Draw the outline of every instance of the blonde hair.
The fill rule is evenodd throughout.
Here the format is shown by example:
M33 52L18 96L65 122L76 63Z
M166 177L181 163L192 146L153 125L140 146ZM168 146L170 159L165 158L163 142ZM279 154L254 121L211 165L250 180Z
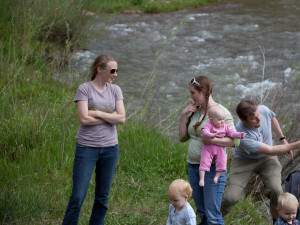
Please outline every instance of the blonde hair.
M177 191L178 193L179 191L183 196L187 195L189 199L190 198L192 194L192 189L189 183L186 181L182 179L175 179L170 185L168 189L168 195L172 194Z
M299 204L299 203L297 199L293 194L287 192L282 194L281 194L278 199L278 201L277 208L279 209L294 208L292 209L297 208L298 208Z
M91 80L94 80L97 74L97 68L100 67L103 69L105 67L106 67L108 62L113 61L117 62L117 60L111 56L107 54L104 54L100 55L96 58L91 66L90 71L91 76Z

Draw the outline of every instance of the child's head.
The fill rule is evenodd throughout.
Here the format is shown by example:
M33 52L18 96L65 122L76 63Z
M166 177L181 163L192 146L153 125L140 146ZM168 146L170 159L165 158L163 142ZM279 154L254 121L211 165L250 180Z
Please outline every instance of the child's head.
M298 210L299 203L296 197L292 194L287 192L280 195L278 199L277 210L280 216L286 221L290 223L291 222L296 218L297 208Z
M225 117L226 115L224 110L219 106L211 106L209 109L208 114L210 121L214 126L218 127L222 127L224 125L225 121Z
M175 209L179 211L184 208L185 205L188 199L191 197L192 193L192 189L189 183L186 181L182 179L175 179L170 185L168 191L168 195L172 205L176 208Z

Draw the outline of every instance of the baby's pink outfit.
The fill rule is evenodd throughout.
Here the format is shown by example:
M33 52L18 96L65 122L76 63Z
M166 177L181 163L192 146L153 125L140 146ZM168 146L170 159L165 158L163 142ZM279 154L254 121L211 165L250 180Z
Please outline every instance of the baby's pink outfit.
M216 167L216 171L226 171L227 160L227 156L225 151L225 147L211 144L203 144L203 147L201 153L201 157L199 170L206 171L210 171L210 167L213 159L215 156ZM219 134L215 137L221 138L225 137L229 137L237 139L241 139L242 137L242 133L240 132L234 132L229 125L225 124L221 127L214 127L214 125L210 122L209 121L202 129L202 134L206 137L211 138L215 133L219 132Z

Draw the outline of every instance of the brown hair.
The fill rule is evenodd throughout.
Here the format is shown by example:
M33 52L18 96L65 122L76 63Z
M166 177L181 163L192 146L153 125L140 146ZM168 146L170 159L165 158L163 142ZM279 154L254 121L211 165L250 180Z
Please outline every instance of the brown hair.
M111 56L107 54L101 54L103 55L99 55L94 61L90 69L91 76L91 80L94 80L97 74L97 71L98 67L104 68L105 67L106 67L108 62L113 61L117 62L118 61Z
M175 192L176 191L180 192L183 195L187 195L189 200L190 196L191 198L192 193L192 189L189 183L186 181L182 179L175 179L170 185L168 189L168 194L171 194Z
M205 96L206 102L205 114L204 115L201 121L198 122L193 126L195 130L201 125L206 116L207 115L209 98L212 93L212 85L208 77L204 76L199 76L194 78L200 85L199 85L196 83L190 83L190 85L193 85L196 90L196 91L200 92L203 91ZM189 124L194 113L192 113L188 120L188 126Z
M246 120L247 122L247 118L252 115L254 115L257 109L257 103L253 100L243 100L237 105L236 112L240 119Z

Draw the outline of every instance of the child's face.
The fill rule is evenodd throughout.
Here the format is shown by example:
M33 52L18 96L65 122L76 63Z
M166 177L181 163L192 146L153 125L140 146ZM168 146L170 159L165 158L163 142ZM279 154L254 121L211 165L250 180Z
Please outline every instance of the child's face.
M221 114L215 114L217 115L213 115L210 119L210 122L216 127L222 127L224 125L225 121L225 115Z
M175 208L175 212L179 212L180 211L184 208L187 201L188 196L187 195L185 196L181 193L177 191L173 192L175 193L169 193L168 195L171 203Z
M297 208L293 207L295 208L291 207L287 207L289 208L278 209L278 212L281 217L287 222L290 223L296 218Z

